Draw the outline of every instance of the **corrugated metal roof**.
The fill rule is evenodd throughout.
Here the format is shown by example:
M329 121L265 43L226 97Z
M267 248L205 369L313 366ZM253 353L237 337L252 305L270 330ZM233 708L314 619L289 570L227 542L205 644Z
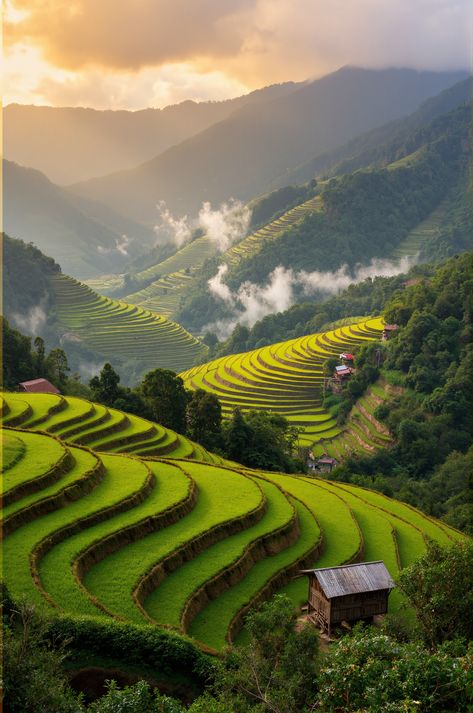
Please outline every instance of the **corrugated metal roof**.
M383 561L376 561L329 568L317 569L312 570L318 581L326 597L330 599L335 597L358 593L368 592L380 590L391 589L396 587Z
M45 393L60 394L60 391L50 382L46 379L42 378L20 382L19 386L26 392L35 393Z

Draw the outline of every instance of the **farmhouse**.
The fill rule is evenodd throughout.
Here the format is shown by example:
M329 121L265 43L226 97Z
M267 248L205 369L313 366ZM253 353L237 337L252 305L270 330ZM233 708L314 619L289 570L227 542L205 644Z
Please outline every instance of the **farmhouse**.
M345 365L335 366L335 371L333 375L335 379L341 382L345 381L351 377L355 370L352 368Z
M60 391L46 379L42 378L37 379L21 382L20 382L18 386L20 391L30 393L46 393L59 395Z
M385 341L389 340L392 336L399 328L397 324L386 324L383 329L382 336L382 340Z
M354 361L354 355L350 353L344 352L339 355L340 360L345 361L347 361L353 363Z
M318 626L330 636L332 627L343 622L353 623L359 620L371 620L373 616L387 613L389 593L395 586L383 561L375 561L320 569L303 570L302 574L307 574L309 578L308 618Z
M316 465L317 470L324 472L331 472L333 468L338 465L338 461L334 458L333 458L326 454L323 454L316 462L315 467Z

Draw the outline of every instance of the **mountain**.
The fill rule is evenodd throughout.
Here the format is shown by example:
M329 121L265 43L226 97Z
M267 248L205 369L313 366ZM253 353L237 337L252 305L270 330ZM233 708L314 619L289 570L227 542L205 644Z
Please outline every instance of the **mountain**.
M204 200L215 204L233 197L246 200L267 190L275 178L303 163L308 158L336 148L355 136L414 111L422 101L465 78L465 72L440 73L398 69L374 70L346 67L316 81L306 84L287 95L265 102L244 106L229 117L134 169L115 173L71 186L74 192L103 202L118 209L126 204L128 215L147 224L154 220L156 200L165 200L169 208L177 214L195 214Z
M4 208L3 221L5 233L32 242L44 252L54 257L64 270L75 277L88 278L111 271L122 271L132 257L143 253L151 247L154 237L152 231L117 213L111 209L94 201L77 196L54 184L40 172L8 161L4 161L3 175L4 193Z
M53 107L12 104L4 109L4 151L7 159L41 170L54 182L64 184L85 180L92 177L134 166L220 121L226 118L233 112L247 104L255 104L273 99L294 91L300 85L292 82L269 86L234 99L217 102L201 102L187 101L160 109L148 109L137 111L100 111L88 108Z
M461 105L471 104L473 96L473 78L469 77L422 103L418 110L408 116L391 122L359 136L333 151L328 152L318 156L294 170L279 177L274 181L274 185L284 187L288 184L298 184L309 180L324 173L332 175L345 173L375 164L382 165L394 159L396 152L401 152L414 131L426 126L439 116L449 112Z
M315 187L317 195L299 206L301 212L293 208L274 221L243 240L220 257L208 263L180 297L180 307L174 317L192 332L197 333L206 326L223 320L251 322L252 303L246 296L266 301L265 289L283 296L289 288L294 289L293 302L306 298L307 290L305 282L294 282L294 272L314 272L309 293L316 299L322 279L316 275L324 271L331 285L337 279L335 274L329 275L346 265L353 276L357 265L368 265L370 260L387 259L392 266L402 258L407 260L440 258L472 248L471 211L468 190L468 174L470 161L469 140L471 113L469 106L460 106L455 110L439 117L429 125L409 134L388 165L359 170L319 182ZM378 151L389 156L391 149L389 145ZM217 275L211 292L207 281ZM296 220L288 221L289 215L295 215ZM277 275L283 282L275 283Z

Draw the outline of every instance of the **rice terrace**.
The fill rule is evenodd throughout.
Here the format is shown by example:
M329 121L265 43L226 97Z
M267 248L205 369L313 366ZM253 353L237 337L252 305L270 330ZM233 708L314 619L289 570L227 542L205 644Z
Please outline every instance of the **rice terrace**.
M4 394L2 411L3 435L8 458L4 465L3 524L4 533L5 581L14 598L26 595L39 606L78 615L109 617L136 623L156 623L191 635L199 644L217 651L238 637L244 614L254 602L282 590L290 595L296 606L305 599L305 581L293 578L302 567L323 566L383 558L393 575L425 551L427 538L445 545L463 538L459 532L401 503L362 488L308 478L257 472L215 459L202 449L171 433L151 434L126 414L120 415L131 422L122 427L113 412L106 417L96 405L73 398ZM399 596L392 596L391 607L395 610L401 603Z
M377 2L180 2L5 1L4 71L0 424L2 561L2 671L0 710L11 713L473 713L473 277L471 13L466 2Z

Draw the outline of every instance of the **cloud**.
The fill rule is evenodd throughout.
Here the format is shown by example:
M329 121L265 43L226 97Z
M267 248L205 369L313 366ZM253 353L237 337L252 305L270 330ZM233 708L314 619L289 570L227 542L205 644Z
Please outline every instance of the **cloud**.
M27 334L37 336L47 320L47 315L42 305L36 305L23 315L18 313L13 314L12 318L15 323L21 330Z
M138 3L121 0L11 0L5 20L7 83L10 56L21 46L36 50L41 65L30 63L38 97L57 103L86 104L119 107L160 106L187 98L222 98L236 95L268 83L317 77L346 64L370 67L407 66L422 69L454 69L471 67L473 4L468 0L334 0L225 0L142 0ZM10 81L11 90L14 94L15 81ZM28 83L23 76L19 85Z
M117 252L126 257L129 255L128 248L133 239L124 234L119 238L115 239L115 248L106 247L99 245L97 247L97 252L103 255L112 253Z
M398 261L382 259L373 259L367 266L358 265L351 272L346 264L335 271L327 272L316 271L311 272L291 270L279 265L269 276L268 282L262 286L248 281L243 283L234 294L224 282L224 278L228 271L228 266L224 264L220 265L217 274L208 281L209 291L215 297L222 300L233 313L232 317L214 322L205 326L203 331L215 331L221 340L228 338L237 323L250 327L267 315L285 311L296 302L296 294L300 292L304 295L318 295L323 296L336 294L349 286L379 276L389 277L407 272L416 261L417 257L406 257Z
M166 202L163 200L156 204L159 212L160 222L154 227L154 231L158 237L158 243L165 242L173 242L179 248L191 239L192 232L187 215L183 216L179 218L175 218L167 207Z
M227 203L222 203L218 209L213 209L208 201L203 204L198 216L198 225L212 241L216 243L219 252L224 252L236 242L245 236L248 229L251 216L251 212L249 208L241 202L231 198Z
M192 238L193 229L200 228L216 245L218 252L223 252L236 242L245 236L248 229L251 216L251 210L241 202L231 198L229 201L221 204L219 208L213 209L210 202L203 203L196 220L191 222L186 214L176 219L167 207L165 201L160 201L157 205L160 216L160 222L153 228L158 237L158 242L174 242L179 249Z

